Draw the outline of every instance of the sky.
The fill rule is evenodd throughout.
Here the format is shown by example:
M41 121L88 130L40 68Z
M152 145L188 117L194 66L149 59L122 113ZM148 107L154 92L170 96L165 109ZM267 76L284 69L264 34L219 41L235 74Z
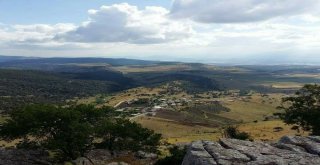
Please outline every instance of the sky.
M51 57L99 57L128 58L152 60L196 62L216 63L263 64L320 64L320 0L174 0L40 0L0 0L0 55Z

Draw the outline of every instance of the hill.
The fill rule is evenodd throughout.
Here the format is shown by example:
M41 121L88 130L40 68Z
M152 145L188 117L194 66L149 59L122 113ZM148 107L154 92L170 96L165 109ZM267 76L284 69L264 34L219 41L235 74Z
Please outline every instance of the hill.
M2 58L2 63L0 63L1 67L4 68L8 68L29 69L37 70L39 69L44 70L48 70L52 71L57 69L61 69L67 66L74 66L72 67L79 66L110 66L108 65L115 66L140 65L149 65L158 63L160 62L150 61L140 60L128 59L124 59L102 58L40 58L28 59L16 57L17 58L12 58L4 56L3 55L0 59L1 60Z
M18 60L31 59L30 57L18 56L6 56L0 55L0 63L2 63L12 61Z
M73 99L76 97L85 97L102 93L108 93L126 89L132 86L134 84L127 83L129 79L125 77L120 73L116 72L100 72L99 76L95 76L95 78L90 77L90 72L76 73L60 73L37 71L32 71L0 69L0 103L2 111L10 110L26 104L35 103L57 103L55 104L63 103L69 99Z

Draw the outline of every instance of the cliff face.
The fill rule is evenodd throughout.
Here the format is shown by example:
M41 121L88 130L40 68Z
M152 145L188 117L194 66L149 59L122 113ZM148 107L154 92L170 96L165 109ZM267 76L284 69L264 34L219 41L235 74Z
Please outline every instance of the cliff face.
M271 144L262 142L255 142L245 141L233 139L222 139L218 142L204 141L198 141L194 142L190 145L186 155L185 156L182 165L320 165L320 137L313 137L286 136L281 138L279 142Z

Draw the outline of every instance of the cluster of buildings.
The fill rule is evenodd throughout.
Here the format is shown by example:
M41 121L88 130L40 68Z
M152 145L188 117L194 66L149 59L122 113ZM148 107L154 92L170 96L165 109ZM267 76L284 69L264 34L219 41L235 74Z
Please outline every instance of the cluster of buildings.
M132 116L137 116L142 114L146 114L148 116L155 116L157 111L166 109L175 108L188 105L192 100L185 98L175 99L155 98L151 99L143 98L137 98L132 100L122 101L118 103L118 104L113 107L117 109L116 111L121 112L126 112L131 111L133 112Z
M186 98L176 99L166 99L162 98L160 99L153 99L152 101L153 105L158 106L163 108L167 108L174 107L172 108L179 106L183 106L188 105L191 101L191 100Z

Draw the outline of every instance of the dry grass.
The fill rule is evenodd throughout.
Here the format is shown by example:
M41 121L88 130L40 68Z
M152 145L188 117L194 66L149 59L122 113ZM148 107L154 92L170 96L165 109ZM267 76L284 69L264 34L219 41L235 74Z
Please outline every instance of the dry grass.
M86 98L82 98L77 100L77 104L91 104L95 102L96 98L97 97L90 97Z
M305 73L307 74L288 74L283 76L287 77L300 78L313 78L320 79L320 74L309 74Z
M248 101L236 100L233 102L224 101L224 105L229 108L232 110L229 112L223 112L219 114L220 116L244 122L251 122L257 120L262 120L267 116L269 116L278 111L277 110L276 108L279 104L281 95L279 94L273 94L275 95L271 95L268 97L262 97L258 95L253 95L251 99L248 99Z
M231 73L246 73L250 72L250 70L242 68L236 67L230 67L232 66L226 67L222 67L214 65L206 64L208 65L204 65L204 68L211 70L219 71L223 71Z
M280 94L269 94L265 96L261 96L260 94L254 94L250 97L230 97L228 96L220 99L225 106L232 110L229 112L220 112L219 116L239 121L240 122L239 129L249 133L257 140L276 140L285 135L294 135L296 132L290 129L291 127L286 125L280 121L263 121L267 116L271 116L274 113L279 111L275 108L279 105L284 94L278 93ZM222 135L222 128L194 125L189 125L185 123L162 118L141 116L134 119L137 122L143 125L143 126L163 135L165 141L173 144L184 143L188 143L195 140L218 140ZM151 97L149 96L141 96L141 94L156 94L165 89L166 86L162 86L157 88L147 88L141 87L132 89L109 96L105 99L109 102L106 104L113 106L122 101L129 100L136 98ZM179 93L175 95L167 96L167 98L171 98L175 97L178 98L183 97L190 98L191 96L185 93ZM96 96L82 101L84 103L89 103L95 101ZM275 132L274 127L281 127L285 129L283 131ZM203 98L201 101L212 100ZM204 98L207 94L203 94ZM255 120L259 122L254 123Z
M185 70L189 70L193 68L189 65L183 64L175 64L173 65L154 65L141 67L137 66L138 67L130 66L126 66L112 67L112 69L119 71L123 73L127 73L144 72L161 72L170 71Z
M149 96L140 96L143 94L147 94L151 95L154 94L158 94L161 89L159 88L153 88L137 87L139 88L135 88L122 92L119 93L114 96L113 96L109 99L108 100L108 105L114 106L115 105L122 101L127 101L132 99L141 98L149 98Z
M111 65L107 63L69 63L67 64L63 64L66 65L78 66L85 67L98 67L96 66L105 67L110 67Z
M3 123L8 119L9 119L9 116L1 115L0 116L0 124Z
M216 140L220 138L221 136L221 130L218 128L212 128L200 126L196 126L184 125L180 123L160 118L148 117L140 117L135 119L135 121L141 124L145 127L153 130L158 133L162 134L166 141L173 144L182 143L188 143L195 140Z
M150 94L150 95L154 94L158 94L161 89L159 88L151 88L139 87L137 88L133 88L122 92L116 93L113 95L108 96L104 98L106 101L107 102L103 105L110 106L114 106L120 102L122 101L126 101L138 98L148 98L151 96L140 96L143 94ZM101 96L99 95L97 95L97 96L79 99L77 101L78 104L90 104L95 103L96 99Z
M288 82L273 82L271 83L267 83L261 84L261 85L274 88L279 89L301 89L299 88L303 87L304 83Z
M287 125L281 121L279 120L275 120L273 121L263 121L256 123L251 123L243 124L239 126L239 130L242 131L249 133L255 140L261 140L276 141L278 140L282 137L286 135L295 135L298 133L294 130L290 130L292 126ZM275 126L276 127L281 127L284 129L283 130L278 132L274 131ZM299 134L301 135L306 135L309 133L305 132L303 133Z
M19 139L9 142L2 140L0 140L0 147L15 147L16 145L21 139Z

